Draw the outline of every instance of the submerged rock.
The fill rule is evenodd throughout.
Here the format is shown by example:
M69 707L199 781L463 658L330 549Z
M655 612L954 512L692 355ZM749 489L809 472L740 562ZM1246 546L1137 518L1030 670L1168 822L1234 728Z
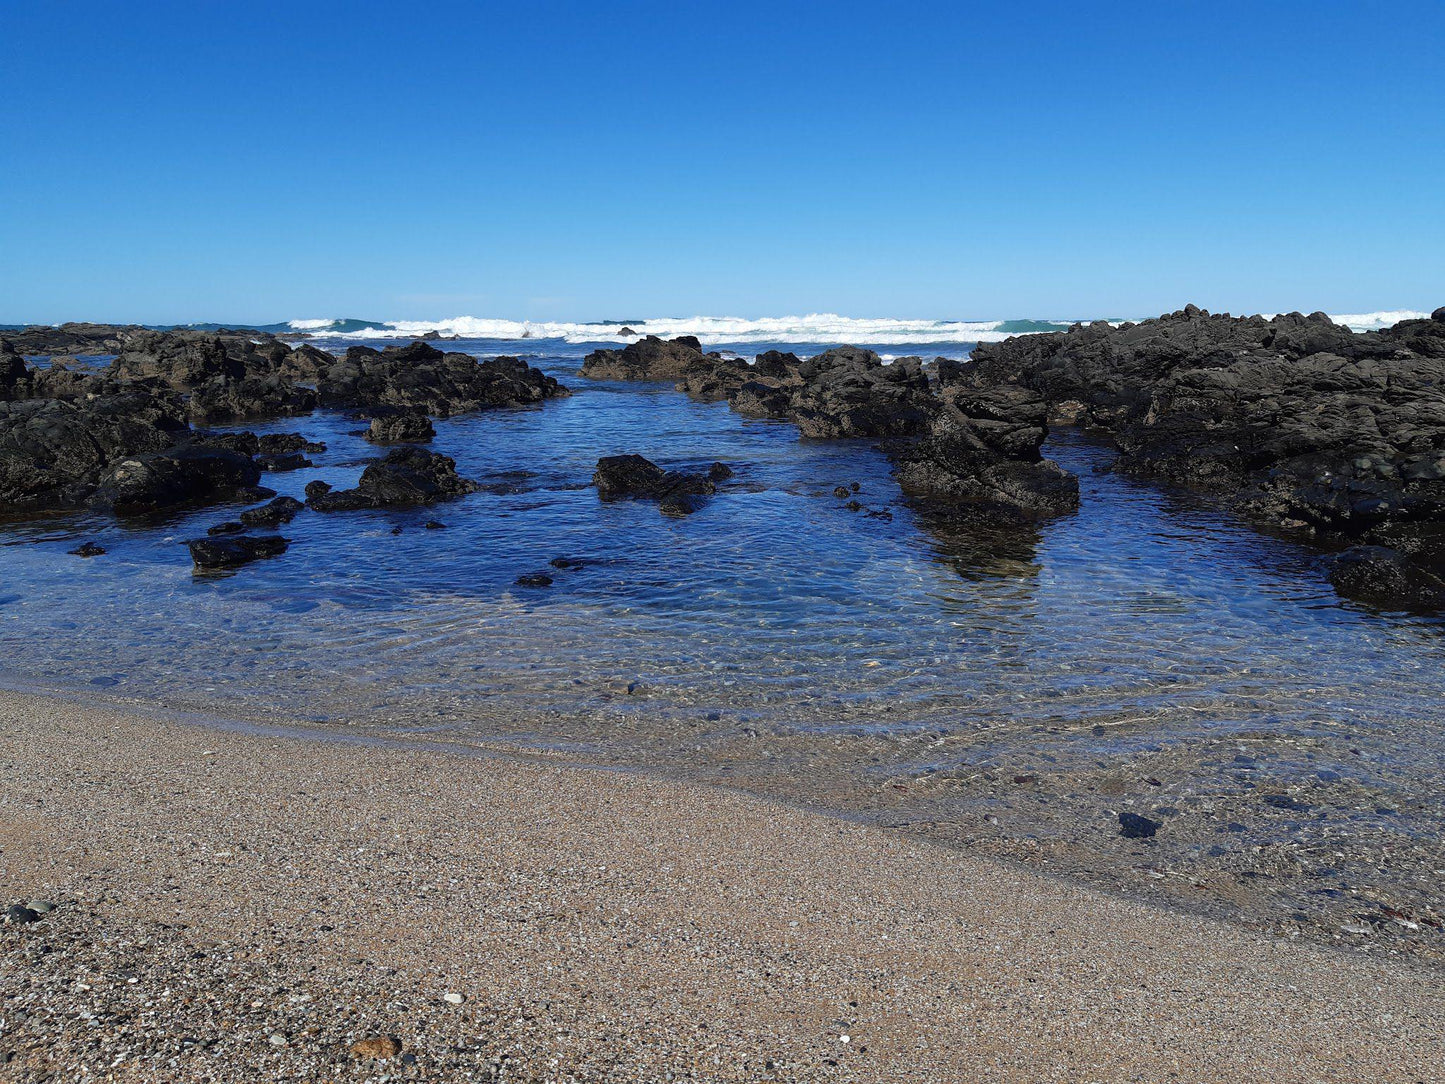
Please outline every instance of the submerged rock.
M247 527L274 528L282 524L290 522L305 506L302 502L291 496L279 496L264 506L246 510L240 514L240 523Z
M640 455L630 454L599 458L593 481L602 500L643 499L658 501L661 512L676 516L688 515L700 508L705 498L717 492L714 483L707 475L667 471Z
M1399 551L1380 546L1362 545L1353 547L1333 558L1329 572L1329 581L1341 594L1382 608L1418 611L1431 611L1445 608L1445 580L1415 563Z
M391 450L385 457L371 462L364 471L355 489L311 493L308 485L308 504L316 510L326 512L423 505L457 498L476 491L477 483L457 475L453 458L408 445Z
M222 569L238 567L259 559L277 556L285 552L289 544L287 540L278 536L251 537L247 536L211 537L193 540L187 543L196 569L206 570Z
M1162 823L1134 813L1125 811L1118 814L1121 835L1126 838L1134 839L1149 838L1155 836Z
M107 552L105 548L91 541L88 541L75 548L68 551L69 554L88 558L103 555Z

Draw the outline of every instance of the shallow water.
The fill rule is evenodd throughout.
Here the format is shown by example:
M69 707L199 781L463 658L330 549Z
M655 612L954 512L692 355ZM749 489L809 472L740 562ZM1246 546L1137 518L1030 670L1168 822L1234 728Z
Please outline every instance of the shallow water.
M484 488L465 500L406 513L303 514L281 531L294 543L286 555L221 577L194 577L183 543L238 510L218 508L138 523L76 516L0 526L0 643L6 680L205 708L256 719L287 718L465 742L590 763L629 764L766 791L1314 937L1435 954L1444 813L1437 783L1445 750L1445 642L1438 622L1366 612L1335 597L1316 553L1258 533L1203 501L1108 473L1111 452L1072 433L1056 434L1047 452L1082 478L1082 509L1025 537L994 538L928 521L901 504L884 456L867 442L802 442L789 424L743 419L721 404L695 404L665 385L594 383L575 376L586 346L473 341L454 347L483 355L524 350L576 393L538 406L438 421L435 445ZM737 472L698 514L670 520L648 502L602 504L588 483L598 455L637 451L671 468L726 462ZM252 429L302 432L329 445L313 470L267 476L266 485L296 496L311 478L349 485L376 451L353 418L321 412ZM1121 840L1116 812L1145 812L1163 825L1154 841ZM832 490L855 481L865 512L850 512ZM516 587L517 575L545 570L555 578L550 589ZM65 553L87 537L109 551L89 561Z

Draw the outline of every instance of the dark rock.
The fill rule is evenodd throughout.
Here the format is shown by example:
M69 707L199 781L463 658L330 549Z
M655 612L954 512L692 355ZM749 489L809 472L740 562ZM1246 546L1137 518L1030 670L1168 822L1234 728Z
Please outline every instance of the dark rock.
M707 471L709 480L716 482L724 481L733 476L734 472L730 466L721 462L714 462Z
M184 503L239 496L259 480L260 472L254 460L247 456L221 448L191 445L184 445L162 452L155 452L121 459L106 471L96 492L96 500L121 512L145 511Z
M221 569L237 567L259 559L273 557L284 553L288 547L287 540L278 536L251 537L247 536L196 539L187 543L196 569L204 570Z
M549 562L551 566L560 570L570 570L579 569L585 566L587 562L582 559L563 557L558 557L553 559Z
M394 449L381 459L374 460L365 468L356 489L308 494L308 503L317 510L326 512L376 508L424 505L457 498L473 492L478 488L476 483L457 475L454 459L413 446L405 445Z
M246 532L246 526L242 523L235 521L226 521L211 527L207 529L207 534L213 536L240 534Z
M446 524L436 520L428 520L424 525L425 530L437 530L446 529Z
M1118 818L1120 826L1120 833L1123 837L1133 839L1153 837L1162 825L1162 823L1128 811L1119 813Z
M919 358L902 358L886 366L874 352L855 347L840 347L806 360L797 372L803 384L791 396L788 412L805 437L824 438L891 437L914 435L923 431L935 407Z
M619 350L599 349L587 355L580 370L580 376L592 379L663 381L682 380L695 370L709 371L716 359L702 353L700 342L694 337L684 336L668 341L651 334Z
M107 552L104 548L93 542L88 541L67 553L87 558L103 555Z
M629 327L623 326L617 333L618 337L628 336L629 337L638 335L639 333Z
M373 418L365 438L374 443L424 443L434 439L435 431L431 421L425 414L410 412L398 412Z
M21 904L15 904L8 907L5 913L5 922L12 924L27 924L36 922L41 920L41 914Z
M553 584L552 577L544 573L535 573L519 575L513 583L518 586L537 588L547 587Z
M706 475L667 471L639 455L632 454L599 458L593 481L602 500L637 499L655 500L664 514L679 516L691 514L700 507L706 497L716 492L716 486Z
M1396 550L1380 546L1363 545L1350 548L1332 559L1329 574L1330 583L1343 595L1386 609L1398 609L1426 612L1445 608L1445 580Z
M305 506L301 501L289 496L279 496L263 507L250 509L241 513L239 521L247 527L274 528L282 524L290 522Z
M843 499L851 498L852 491L846 486L841 485L834 487L833 494L836 498Z
M314 480L307 483L303 490L308 501L331 492L333 487L327 482L320 480Z
M299 433L274 433L261 435L257 439L257 453L265 455L276 455L299 452L317 453L326 451L326 444L312 441Z
M371 411L388 407L440 417L486 408L528 405L568 393L566 387L515 357L501 357L480 361L467 354L445 353L421 341L406 347L390 347L380 352L364 347L350 347L345 358L328 367L319 377L317 388L322 405L356 408Z
M299 452L289 452L285 453L264 453L256 456L256 463L261 470L267 472L284 472L313 467L314 463Z

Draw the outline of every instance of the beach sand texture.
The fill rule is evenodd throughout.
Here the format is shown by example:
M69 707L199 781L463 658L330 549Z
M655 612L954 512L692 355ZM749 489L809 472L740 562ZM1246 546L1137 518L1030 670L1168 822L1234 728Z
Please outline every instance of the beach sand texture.
M8 903L50 899L60 906L37 921L0 926L0 1080L377 1080L1302 1081L1445 1081L1445 975L1415 965L1266 938L1226 924L1136 903L921 841L734 793L627 775L393 747L227 731L30 695L0 693L0 893Z

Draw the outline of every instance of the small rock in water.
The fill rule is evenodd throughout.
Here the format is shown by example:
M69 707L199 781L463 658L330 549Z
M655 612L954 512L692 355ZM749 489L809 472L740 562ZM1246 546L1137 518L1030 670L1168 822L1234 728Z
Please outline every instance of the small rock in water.
M446 528L446 524L436 520L429 520L424 524L426 530L438 530Z
M307 499L323 496L332 490L331 484L320 480L309 481L304 488L304 492Z
M236 521L227 521L208 528L207 535L214 536L244 533L246 529L245 525Z
M93 542L87 541L76 548L68 551L71 555L75 555L87 558L106 554L106 551L104 548Z
M720 462L714 462L709 469L708 476L710 480L715 482L724 480L733 476L734 472L731 467L724 463Z
M41 915L35 911L23 905L16 904L10 906L5 913L5 922L12 924L26 924L40 921Z
M1162 823L1127 811L1118 814L1121 835L1127 838L1149 838L1155 835Z
M195 567L203 570L233 568L261 558L273 557L285 552L288 546L287 540L274 536L261 538L241 537L196 539L188 543Z
M551 566L555 568L564 570L571 569L578 569L584 567L585 561L581 559L564 557L557 557L550 561Z
M514 581L516 586L539 588L551 586L553 582L553 578L544 573L522 574Z
M852 492L847 486L839 485L834 488L833 495L839 499L846 499L850 497Z

